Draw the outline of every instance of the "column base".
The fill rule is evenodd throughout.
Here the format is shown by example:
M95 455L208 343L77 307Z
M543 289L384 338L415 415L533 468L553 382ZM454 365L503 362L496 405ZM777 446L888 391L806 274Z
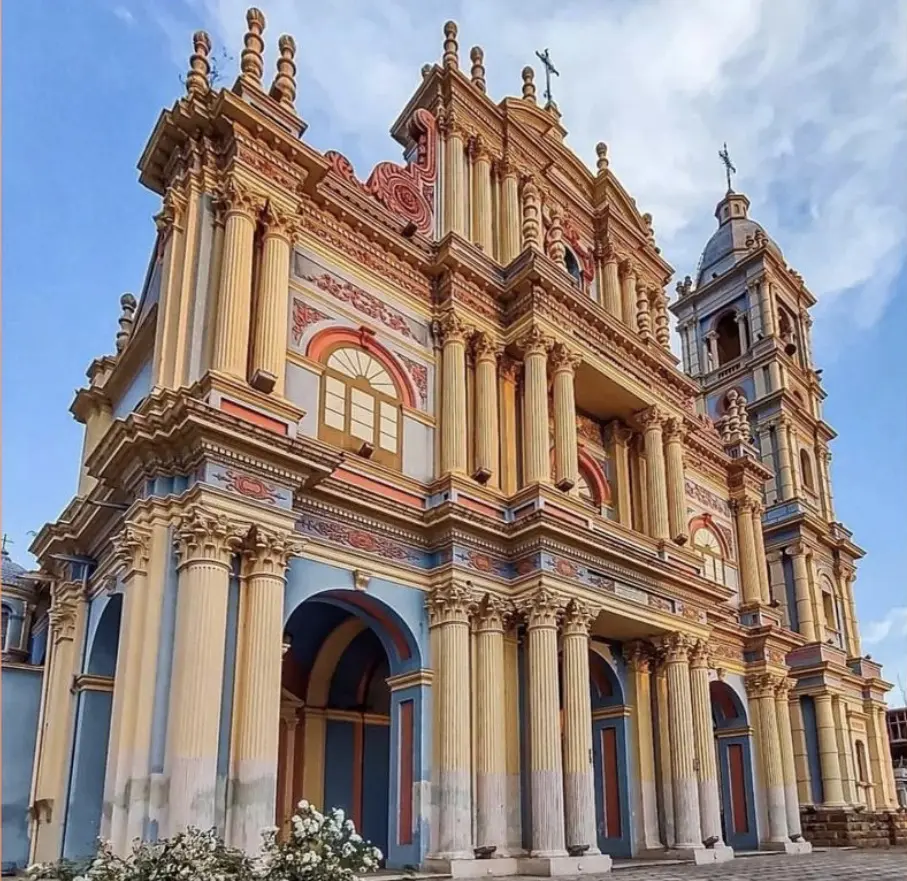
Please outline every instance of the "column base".
M768 842L760 844L760 850L781 852L788 854L804 854L811 853L813 848L811 843L802 839L797 841L772 842Z
M531 856L517 859L517 874L548 877L559 876L571 876L589 874L600 874L610 872L612 867L612 858L606 854L596 854L579 857L561 856Z
M733 849L725 844L711 848L702 847L682 848L670 848L664 852L665 858L669 859L691 861L697 865L708 865L733 860L735 855Z
M518 874L517 859L510 857L479 859L467 858L456 858L450 859L435 857L425 859L423 867L426 871L449 875L453 878L475 878L487 876L510 876Z

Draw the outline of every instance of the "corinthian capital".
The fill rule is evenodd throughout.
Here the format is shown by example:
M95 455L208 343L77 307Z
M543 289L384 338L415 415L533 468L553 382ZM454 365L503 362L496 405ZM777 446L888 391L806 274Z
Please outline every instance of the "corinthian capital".
M686 434L686 429L682 420L676 417L668 417L664 422L663 428L664 432L664 437L666 441L677 441L682 442Z
M133 572L146 572L150 551L150 532L146 529L133 524L127 524L122 531L113 540L114 555L117 561L125 570L124 575L128 577Z
M240 549L248 529L221 514L215 514L194 506L178 521L176 535L176 545L181 565L197 562L210 562L229 567L232 554Z
M690 663L692 668L709 668L711 660L708 642L702 639L698 639L693 644L690 653Z
M470 329L465 325L454 311L449 311L443 314L437 323L438 334L442 345L457 342L465 344Z
M646 429L660 428L664 420L664 417L661 411L657 406L653 405L635 414L638 421Z
M304 543L299 536L290 531L269 530L256 526L249 532L244 542L243 552L252 575L271 575L283 578L291 558L302 553Z
M546 354L551 345L551 341L537 325L532 325L529 329L517 342L518 347L523 351L524 355L541 354Z
M562 343L558 342L551 347L549 357L553 372L558 372L563 371L573 374L582 361L581 356Z
M768 697L773 698L778 684L779 677L767 673L749 674L745 680L745 685L747 694L754 698Z
M475 622L477 631L503 631L513 613L512 602L502 597L487 592L475 607Z
M517 599L517 606L526 619L529 629L544 628L556 628L564 608L564 602L547 588L538 588L532 592Z
M163 198L161 211L154 218L155 224L159 232L166 233L172 228L181 228L185 214L187 203L186 197L173 186L168 186Z
M499 341L490 333L482 331L472 335L472 342L474 355L477 362L485 360L496 361L503 352L503 347Z
M566 607L563 618L563 635L577 635L588 636L592 624L598 616L599 609L574 598Z
M63 640L73 640L75 633L75 627L79 604L84 600L83 584L79 581L59 581L53 583L51 589L51 605L49 611L49 621L54 644L58 643Z
M673 663L680 663L688 661L691 649L693 648L694 642L687 634L680 632L675 632L666 635L660 639L659 646L664 655L664 659L668 664Z
M227 213L239 213L244 214L252 219L257 219L265 204L265 198L251 189L234 176L230 176L220 190L219 198Z
M458 583L454 583L435 587L427 596L426 603L428 608L430 628L452 623L459 623L468 624L470 616L476 606L476 596L471 589Z
M295 219L293 215L277 206L273 201L269 200L260 216L265 228L265 235L283 238L288 242L292 240L295 223Z
M628 668L635 673L646 673L650 672L654 659L654 647L648 642L637 640L624 645L623 652Z

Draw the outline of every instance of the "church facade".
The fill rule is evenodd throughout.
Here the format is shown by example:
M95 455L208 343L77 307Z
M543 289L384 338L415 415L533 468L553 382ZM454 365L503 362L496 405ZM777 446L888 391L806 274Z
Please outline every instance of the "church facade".
M721 202L696 281L681 282L671 306L682 338L682 365L671 352L667 287L673 272L656 246L652 224L612 173L604 143L593 173L566 147L557 105L538 99L532 68L522 70L522 96L491 100L479 47L462 60L454 23L446 24L441 62L423 68L420 84L391 129L405 156L361 176L343 154L311 148L297 106L293 38L280 36L276 76L264 77L264 15L250 9L238 80L231 90L211 86L208 35L195 33L184 95L159 117L139 164L141 183L162 197L154 248L140 297L123 296L115 354L95 359L71 410L86 427L78 494L34 540L39 588L50 600L34 769L27 801L31 861L88 854L99 834L124 851L132 839L168 836L189 825L218 828L229 843L254 850L263 827L284 824L302 797L321 807L342 806L393 867L422 866L465 874L605 871L612 857L676 854L707 863L753 848L809 851L801 818L835 812L881 815L895 808L880 667L861 655L852 591L860 550L834 513L820 379L810 357L810 292L732 190Z

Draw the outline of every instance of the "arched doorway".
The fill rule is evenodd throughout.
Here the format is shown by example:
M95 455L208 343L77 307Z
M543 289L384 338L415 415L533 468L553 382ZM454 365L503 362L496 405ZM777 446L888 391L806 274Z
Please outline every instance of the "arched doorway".
M589 654L590 674L590 695L592 714L593 771L595 787L596 825L598 836L597 844L601 851L614 857L631 857L631 837L627 761L626 724L627 711L619 678L610 663L593 649Z
M63 840L63 857L75 859L87 857L95 853L97 840L100 835L112 709L113 687L119 643L122 608L122 594L117 593L107 598L86 652L83 675L78 677L72 765Z
M381 849L388 868L420 864L423 854L419 796L423 779L422 716L425 693L418 647L409 629L390 607L371 595L357 590L334 590L314 595L295 607L286 622L288 648L284 656L282 681L284 695L278 775L277 823L284 824L300 799L305 798L320 809L343 808L362 836Z
M721 805L722 827L724 841L736 850L756 849L758 845L758 838L754 803L750 739L748 723L744 706L736 692L726 682L714 681L709 684L720 782L719 793Z

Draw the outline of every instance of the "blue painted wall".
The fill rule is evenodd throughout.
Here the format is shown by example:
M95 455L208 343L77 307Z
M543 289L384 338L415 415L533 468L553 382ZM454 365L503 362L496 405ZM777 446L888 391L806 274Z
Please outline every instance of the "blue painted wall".
M782 559L782 568L784 579L785 595L790 625L790 629L798 632L800 627L799 614L796 599L796 594L793 569L793 560L785 555Z
M390 725L366 725L363 734L363 746L362 821L361 835L381 849L383 854L388 855L389 783Z
M27 865L29 845L27 813L35 751L43 672L42 668L27 668L4 666L2 670L2 705L3 723L0 756L2 763L2 852L0 858L4 874Z
M812 800L814 804L820 804L824 802L824 791L822 783L815 704L812 696L801 696L801 707L804 725L808 767L810 775Z
M354 770L352 761L354 745L353 722L329 719L326 723L325 748L325 768L324 795L325 809L338 807L343 809L348 815L352 815Z
M123 418L133 411L139 403L149 392L151 388L152 363L149 359L140 369L125 390L122 396L115 404L113 410L113 418Z

